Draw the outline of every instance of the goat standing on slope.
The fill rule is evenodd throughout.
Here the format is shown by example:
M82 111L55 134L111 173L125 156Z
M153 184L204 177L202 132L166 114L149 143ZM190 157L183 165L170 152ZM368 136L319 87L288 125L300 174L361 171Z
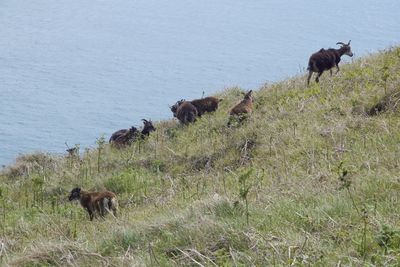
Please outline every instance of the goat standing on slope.
M129 129L123 129L116 131L118 132L113 133L109 140L109 143L114 145L117 147L121 147L130 143L134 138L138 132L137 128L133 126Z
M186 101L182 99L172 106L170 107L171 111L172 112L174 117L177 117L177 111L179 107L182 103L187 102L194 106L196 108L197 112L197 116L200 117L205 113L208 112L215 112L218 108L219 102L220 102L224 99L220 99L215 97L209 96L211 97L207 97L190 101Z
M69 197L69 201L79 200L82 207L86 209L88 213L91 221L98 213L103 218L107 212L112 212L115 218L117 214L118 202L114 193L109 191L95 192L90 192L82 190L77 187L72 190Z
M178 105L178 106L176 110L176 116L181 123L187 125L187 124L195 122L198 115L198 112L195 106L189 101L185 101Z
M210 96L212 97L207 97L190 101L191 104L195 106L198 112L198 116L201 117L204 113L209 112L213 112L217 110L218 108L219 102L221 102L223 100L215 97Z
M170 106L170 109L173 114L174 117L177 117L177 110L182 103L185 102L185 99L180 99L182 100L177 101L174 105Z
M141 131L137 130L138 129L132 126L130 129L123 129L119 130L112 134L112 135L109 140L109 143L114 145L117 147L122 147L136 141L138 137L139 138L143 140L144 139L148 136L150 135L150 133L156 130L151 120L142 119L144 125Z
M234 117L238 117L240 122L241 121L247 116L251 114L253 109L253 103L252 90L249 90L244 96L243 100L234 106L230 111L230 116L228 124L228 127L230 127L232 120Z
M309 61L307 71L308 69L309 73L307 80L307 86L309 86L310 79L313 72L317 72L318 74L315 81L318 83L319 82L319 78L325 70L330 70L330 74L332 75L332 68L336 66L337 70L336 74L340 70L338 65L343 55L347 55L351 57L353 56L350 45L350 40L347 44L340 42L336 43L342 45L339 49L330 48L326 50L322 48L317 52L311 55Z

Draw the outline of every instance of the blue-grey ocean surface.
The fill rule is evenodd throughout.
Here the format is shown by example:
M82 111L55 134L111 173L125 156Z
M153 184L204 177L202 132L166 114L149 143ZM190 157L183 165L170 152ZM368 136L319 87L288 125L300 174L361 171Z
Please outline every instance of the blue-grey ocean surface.
M295 0L291 1L273 0L253 0L249 1L227 0L180 0L0 0L0 164L11 164L18 154L39 151L64 153L66 141L72 146L77 142L83 147L94 146L96 138L103 134L107 137L115 130L141 124L140 118L158 120L172 117L167 106L182 98L190 99L200 97L203 91L209 94L237 85L247 89L256 89L267 81L275 81L304 72L310 54L324 47L335 47L335 42L352 40L352 49L357 57L400 43L400 0L366 0L362 1L340 0Z

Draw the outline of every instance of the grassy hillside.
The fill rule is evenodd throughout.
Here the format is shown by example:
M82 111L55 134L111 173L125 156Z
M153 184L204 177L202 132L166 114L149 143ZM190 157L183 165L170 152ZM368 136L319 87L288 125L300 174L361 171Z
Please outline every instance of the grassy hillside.
M253 115L243 124L227 129L228 109L241 98L241 88L230 88L220 93L224 99L217 113L204 116L195 124L185 127L172 120L158 123L156 132L146 141L121 150L110 148L101 137L97 140L98 148L81 152L80 158L42 154L27 155L19 158L15 164L2 171L0 178L0 265L23 266L63 265L72 266L298 266L396 266L400 265L400 175L400 118L397 109L400 87L400 48L392 48L342 66L340 74L330 77L329 72L324 74L319 85L312 83L310 88L305 87L305 75L264 86L255 92L255 109ZM76 186L96 190L106 188L117 193L120 203L119 217L115 219L110 216L90 222L86 213L78 204L66 201L69 191ZM372 115L370 109L375 106L381 113Z

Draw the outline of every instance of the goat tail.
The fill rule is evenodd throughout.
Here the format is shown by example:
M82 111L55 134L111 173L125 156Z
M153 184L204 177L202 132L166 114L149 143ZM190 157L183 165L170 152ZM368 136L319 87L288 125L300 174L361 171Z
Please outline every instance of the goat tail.
M116 198L114 197L112 198L104 198L103 201L103 208L110 214L114 216L112 217L116 217L118 208L118 202Z
M317 72L318 70L318 66L317 68L316 61L314 60L310 60L308 64L307 70L310 71L312 71Z
M118 203L117 199L114 197L113 199L112 197L109 201L109 209L112 210L112 213L115 218L117 215L117 211L119 206Z
M309 71L314 69L313 68L311 60L310 60L308 64L307 70Z
M109 205L110 209L117 210L118 210L119 206L118 202L116 198L111 198L109 202Z

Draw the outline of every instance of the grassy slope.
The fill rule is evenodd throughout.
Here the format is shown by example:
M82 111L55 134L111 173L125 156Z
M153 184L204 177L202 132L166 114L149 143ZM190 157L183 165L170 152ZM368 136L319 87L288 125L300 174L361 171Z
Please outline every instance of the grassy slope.
M400 88L400 48L394 48L342 66L340 74L332 77L325 73L320 84L306 88L304 75L266 86L255 92L255 110L251 118L243 125L230 129L226 128L228 109L241 98L239 88L232 88L220 93L224 100L216 114L205 116L193 125L182 127L172 120L159 123L157 132L144 143L122 150L115 150L99 141L100 150L86 151L80 160L41 154L25 156L1 174L0 221L0 261L6 265L107 265L122 266L141 265L156 266L195 265L216 266L307 265L332 266L337 264L348 265L400 265L400 214L399 191L400 119L396 110L371 117L364 116L363 110L375 104L386 92ZM76 185L89 189L107 189L117 192L120 202L120 213L117 220L110 217L89 223L87 215L81 207L66 200L68 192ZM249 213L247 222L246 201Z

